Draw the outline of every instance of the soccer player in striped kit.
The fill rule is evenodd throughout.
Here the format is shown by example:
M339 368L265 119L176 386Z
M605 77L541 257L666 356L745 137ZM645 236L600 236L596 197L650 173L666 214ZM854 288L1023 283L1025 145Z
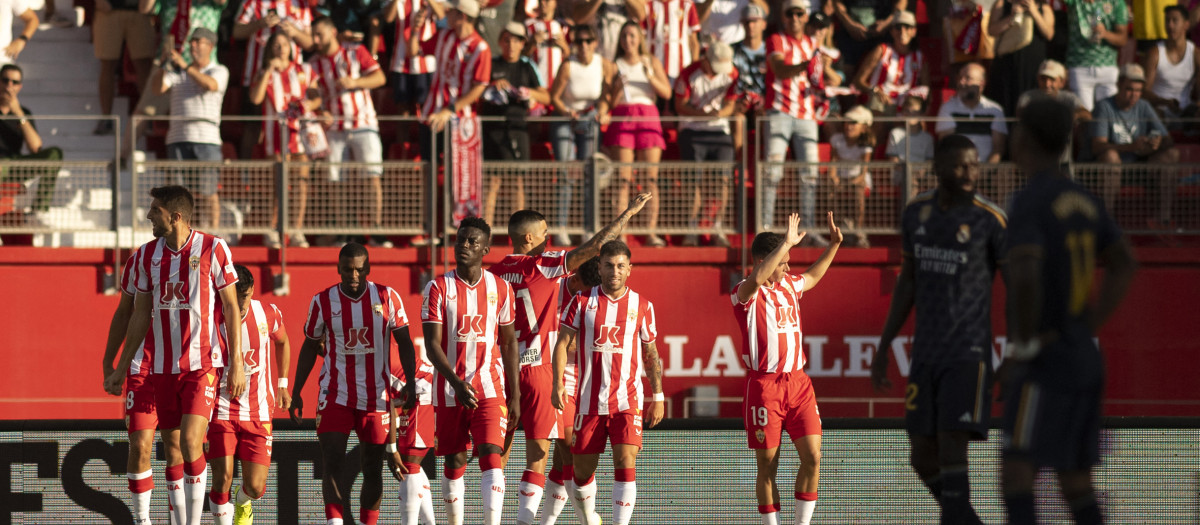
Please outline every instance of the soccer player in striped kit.
M481 473L481 492L485 525L500 525L505 489L502 457L511 441L521 412L521 394L519 388L517 342L514 328L515 299L512 287L496 275L482 268L483 257L490 251L491 228L484 220L470 216L459 223L454 250L456 268L429 282L425 289L422 310L423 331L427 354L436 370L433 392L437 441L436 454L445 458L442 492L450 525L463 524L464 475L473 442Z
M210 495L210 508L218 525L250 525L253 520L252 502L263 496L269 471L272 446L272 420L274 409L288 407L290 403L286 376L290 363L289 345L281 311L273 304L266 304L254 299L254 279L249 269L241 265L234 265L238 278L236 288L242 319L240 334L248 386L240 397L231 397L226 390L221 390L208 432L208 447L206 455L213 472L213 485ZM236 505L230 501L235 456L241 461L242 485L235 497ZM272 375L279 375L276 386L272 386ZM272 373L272 361L276 372Z
M623 242L615 240L603 244L599 253L601 285L575 295L560 324L553 362L555 376L553 403L560 410L566 408L564 377L568 347L572 339L577 339L577 413L574 424L575 440L571 450L574 462L574 483L572 495L577 516L585 525L600 525L600 516L595 512L596 486L594 475L600 456L611 437L615 469L615 480L612 491L614 523L628 525L636 502L636 459L642 444L643 414L647 428L656 426L663 418L665 398L662 389L662 369L655 343L657 329L653 305L645 297L625 286L632 269L629 247ZM649 380L653 400L643 412L644 394L641 376L644 369Z
M290 409L293 420L299 423L304 405L300 394L319 354L324 355L320 378L320 390L316 420L323 461L322 491L327 525L342 525L350 487L340 486L342 464L350 432L354 430L360 443L363 484L360 494L360 523L376 524L382 493L382 464L390 422L392 340L399 348L399 358L406 377L406 397L415 400L415 355L408 328L408 318L398 294L394 289L367 280L370 270L369 254L363 245L351 241L340 250L337 268L341 282L314 295L304 329L306 337L298 359Z
M420 345L416 350L416 375L415 400L409 399L405 393L407 383L402 367L393 364L391 386L393 411L386 449L390 471L401 484L399 495L402 525L416 525L419 521L424 525L435 525L429 480L421 466L421 462L435 442L434 410L432 406L432 388L434 368L426 356L424 346Z
M804 292L816 286L826 273L836 254L843 237L830 211L827 215L829 246L804 274L797 276L789 274L789 251L805 237L806 233L799 231L800 216L794 213L789 216L786 235L770 232L759 233L753 240L751 254L755 265L749 276L737 285L731 296L734 313L743 334L742 355L747 374L744 408L744 419L749 448L754 449L757 469L756 492L762 524L779 525L780 496L775 480L779 462L782 431L787 430L799 455L801 463L794 490L797 502L796 525L808 525L815 509L820 468L821 422L811 380L803 369L806 360L802 350L802 326L799 302Z

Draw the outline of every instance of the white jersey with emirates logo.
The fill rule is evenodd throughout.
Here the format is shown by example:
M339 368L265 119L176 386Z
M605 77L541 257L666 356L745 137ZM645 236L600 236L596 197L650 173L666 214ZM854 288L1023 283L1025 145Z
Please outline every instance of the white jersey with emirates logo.
M153 374L169 374L224 367L227 339L219 291L238 282L227 244L221 239L194 229L178 251L172 251L163 237L139 247L133 280L138 293L151 295L151 328L146 337L145 350L153 353Z
M655 342L657 333L653 305L628 287L622 296L616 299L609 298L599 286L575 295L562 323L577 330L578 395L577 399L578 415L608 415L632 409L641 409L644 401L644 391L641 377L643 372L643 345Z
M282 314L274 304L263 305L259 300L252 300L244 313L241 328L241 346L247 384L244 392L237 398L230 398L226 382L228 375L222 377L222 385L213 418L219 420L271 422L275 406L275 392L272 381L275 352L273 335L284 329Z
M146 343L150 340L146 338L136 351L130 365L128 376L147 376L152 366L152 360L151 353L146 351ZM137 252L134 252L127 260L122 270L121 277L119 285L121 292L131 297L136 297L137 291L134 281L134 273L136 269L137 259Z
M559 279L567 274L566 251L557 251L533 256L516 254L510 254L488 269L511 285L516 299L516 318L514 327L518 344L520 367L550 365L552 360L551 353L556 342L559 320L557 295Z
M508 283L489 271L484 270L478 282L472 284L459 277L456 271L451 271L432 281L425 288L422 309L422 322L441 325L443 349L457 376L471 384L478 399L505 398L504 369L499 346L499 327L513 324L515 320L513 289ZM443 407L457 406L453 388L441 374L435 374L433 405Z
M343 293L339 284L315 294L311 302L304 330L306 338L325 342L325 352L320 379L320 400L357 410L380 412L388 410L392 348L392 332L408 325L407 315L397 292L386 286L367 281L359 298L352 298Z
M743 335L742 354L743 363L748 370L766 373L788 373L802 370L806 362L802 347L802 326L799 303L803 293L804 277L786 274L781 281L772 286L763 285L746 303L739 303L736 285L731 295L734 312Z

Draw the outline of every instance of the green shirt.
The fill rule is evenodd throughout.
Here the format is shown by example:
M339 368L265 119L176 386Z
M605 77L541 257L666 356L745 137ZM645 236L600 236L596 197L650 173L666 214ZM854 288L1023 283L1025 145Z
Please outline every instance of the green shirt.
M1096 43L1092 40L1093 28L1097 22L1103 24L1109 32L1129 23L1129 15L1127 6L1123 0L1095 0L1091 2L1083 0L1066 0L1068 16L1067 30L1068 34L1068 43L1065 66L1070 67L1116 67L1119 49L1105 42Z
M188 27L191 31L198 27L203 27L211 30L216 34L220 21L221 13L229 1L218 3L212 0L192 0ZM157 0L155 7L157 13L162 45L165 45L167 38L171 36L171 27L178 9L178 0ZM182 54L184 59L188 64L192 62L190 47L185 41L182 46ZM217 59L217 46L214 46L210 59L215 63Z

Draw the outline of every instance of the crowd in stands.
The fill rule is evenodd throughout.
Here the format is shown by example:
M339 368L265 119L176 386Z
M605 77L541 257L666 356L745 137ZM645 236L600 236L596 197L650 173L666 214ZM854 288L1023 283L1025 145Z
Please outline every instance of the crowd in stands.
M452 0L250 0L228 7L225 0L96 0L95 51L103 66L99 88L102 110L111 113L114 78L125 50L142 90L136 113L204 117L190 122L173 121L165 139L169 159L221 159L221 114L284 116L285 126L238 124L237 155L241 158L331 159L378 163L393 151L383 147L377 115L412 115L422 124L388 132L389 143L420 143L406 154L419 156L454 118L486 116L482 137L485 161L542 161L537 144L546 143L554 160L590 160L600 151L616 162L647 163L645 169L619 168L612 210L623 210L633 185L658 194L658 161L729 162L741 158L747 131L760 130L761 160L813 162L929 162L936 138L957 132L973 139L985 164L1005 161L1009 130L1006 121L1035 93L1059 97L1078 107L1074 160L1114 164L1178 162L1177 143L1200 131L1186 119L1197 116L1200 27L1200 0L1177 5L1168 0L996 0L986 9L972 0L925 3L917 0ZM814 230L818 188L836 193L846 208L838 212L849 232L862 223L873 180L867 168L813 169L799 171L800 212L805 229ZM486 181L482 214L490 221L497 214L501 193L511 194L514 209L524 208L525 180L518 176ZM715 201L723 211L731 201L729 176L689 194L689 222L700 225L702 202ZM762 200L756 203L764 227L774 227L777 190L786 171L774 167L764 172ZM552 228L566 226L568 204L587 186L568 176L557 187L559 204ZM367 202L376 224L383 220L380 167L361 173L372 192ZM185 183L217 211L216 175L201 174ZM295 227L304 225L309 169L304 167L293 190ZM1120 169L1099 174L1094 185L1111 207L1123 180ZM15 38L0 30L1 56L16 56L33 34L29 29ZM1169 223L1173 176L1148 180L1164 197L1159 222ZM984 191L1000 202L1018 183L997 174ZM647 208L650 247L667 243L654 232L659 217L658 198ZM528 117L557 116L559 121L544 127L528 125ZM330 164L329 180L341 179L337 164ZM825 240L811 232L805 241L818 246ZM308 241L298 234L290 242L304 247ZM697 245L698 238L689 234L681 244ZM102 122L95 133L113 131ZM726 245L718 234L709 242Z

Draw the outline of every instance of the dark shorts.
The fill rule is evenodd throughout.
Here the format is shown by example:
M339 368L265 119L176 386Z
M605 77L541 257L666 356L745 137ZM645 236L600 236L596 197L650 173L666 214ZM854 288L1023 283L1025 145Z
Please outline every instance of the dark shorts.
M679 141L682 161L708 162L733 162L735 157L732 135L716 131L700 131L689 129L684 129L679 132Z
M1078 471L1087 470L1099 463L1101 418L1102 388L1060 389L1053 385L1047 385L1020 374L1005 387L1005 409L1003 427L1003 457L1007 460L1031 461L1038 466L1049 467L1059 471Z
M484 159L492 161L528 161L530 157L530 140L528 131L524 129L506 129L501 126L489 126L485 124L482 137L483 153Z
M432 73L417 74L390 72L389 77L389 83L392 88L393 101L397 104L414 106L422 104L428 95L432 81Z
M1138 54L1142 54L1146 52L1150 49L1156 46L1161 42L1165 41L1161 39L1146 39L1144 40L1140 39L1136 41L1136 51Z
M906 419L906 429L910 434L928 436L947 431L967 431L977 440L986 440L991 409L991 365L985 361L964 361L951 363L932 363L914 362L910 371L905 397Z

